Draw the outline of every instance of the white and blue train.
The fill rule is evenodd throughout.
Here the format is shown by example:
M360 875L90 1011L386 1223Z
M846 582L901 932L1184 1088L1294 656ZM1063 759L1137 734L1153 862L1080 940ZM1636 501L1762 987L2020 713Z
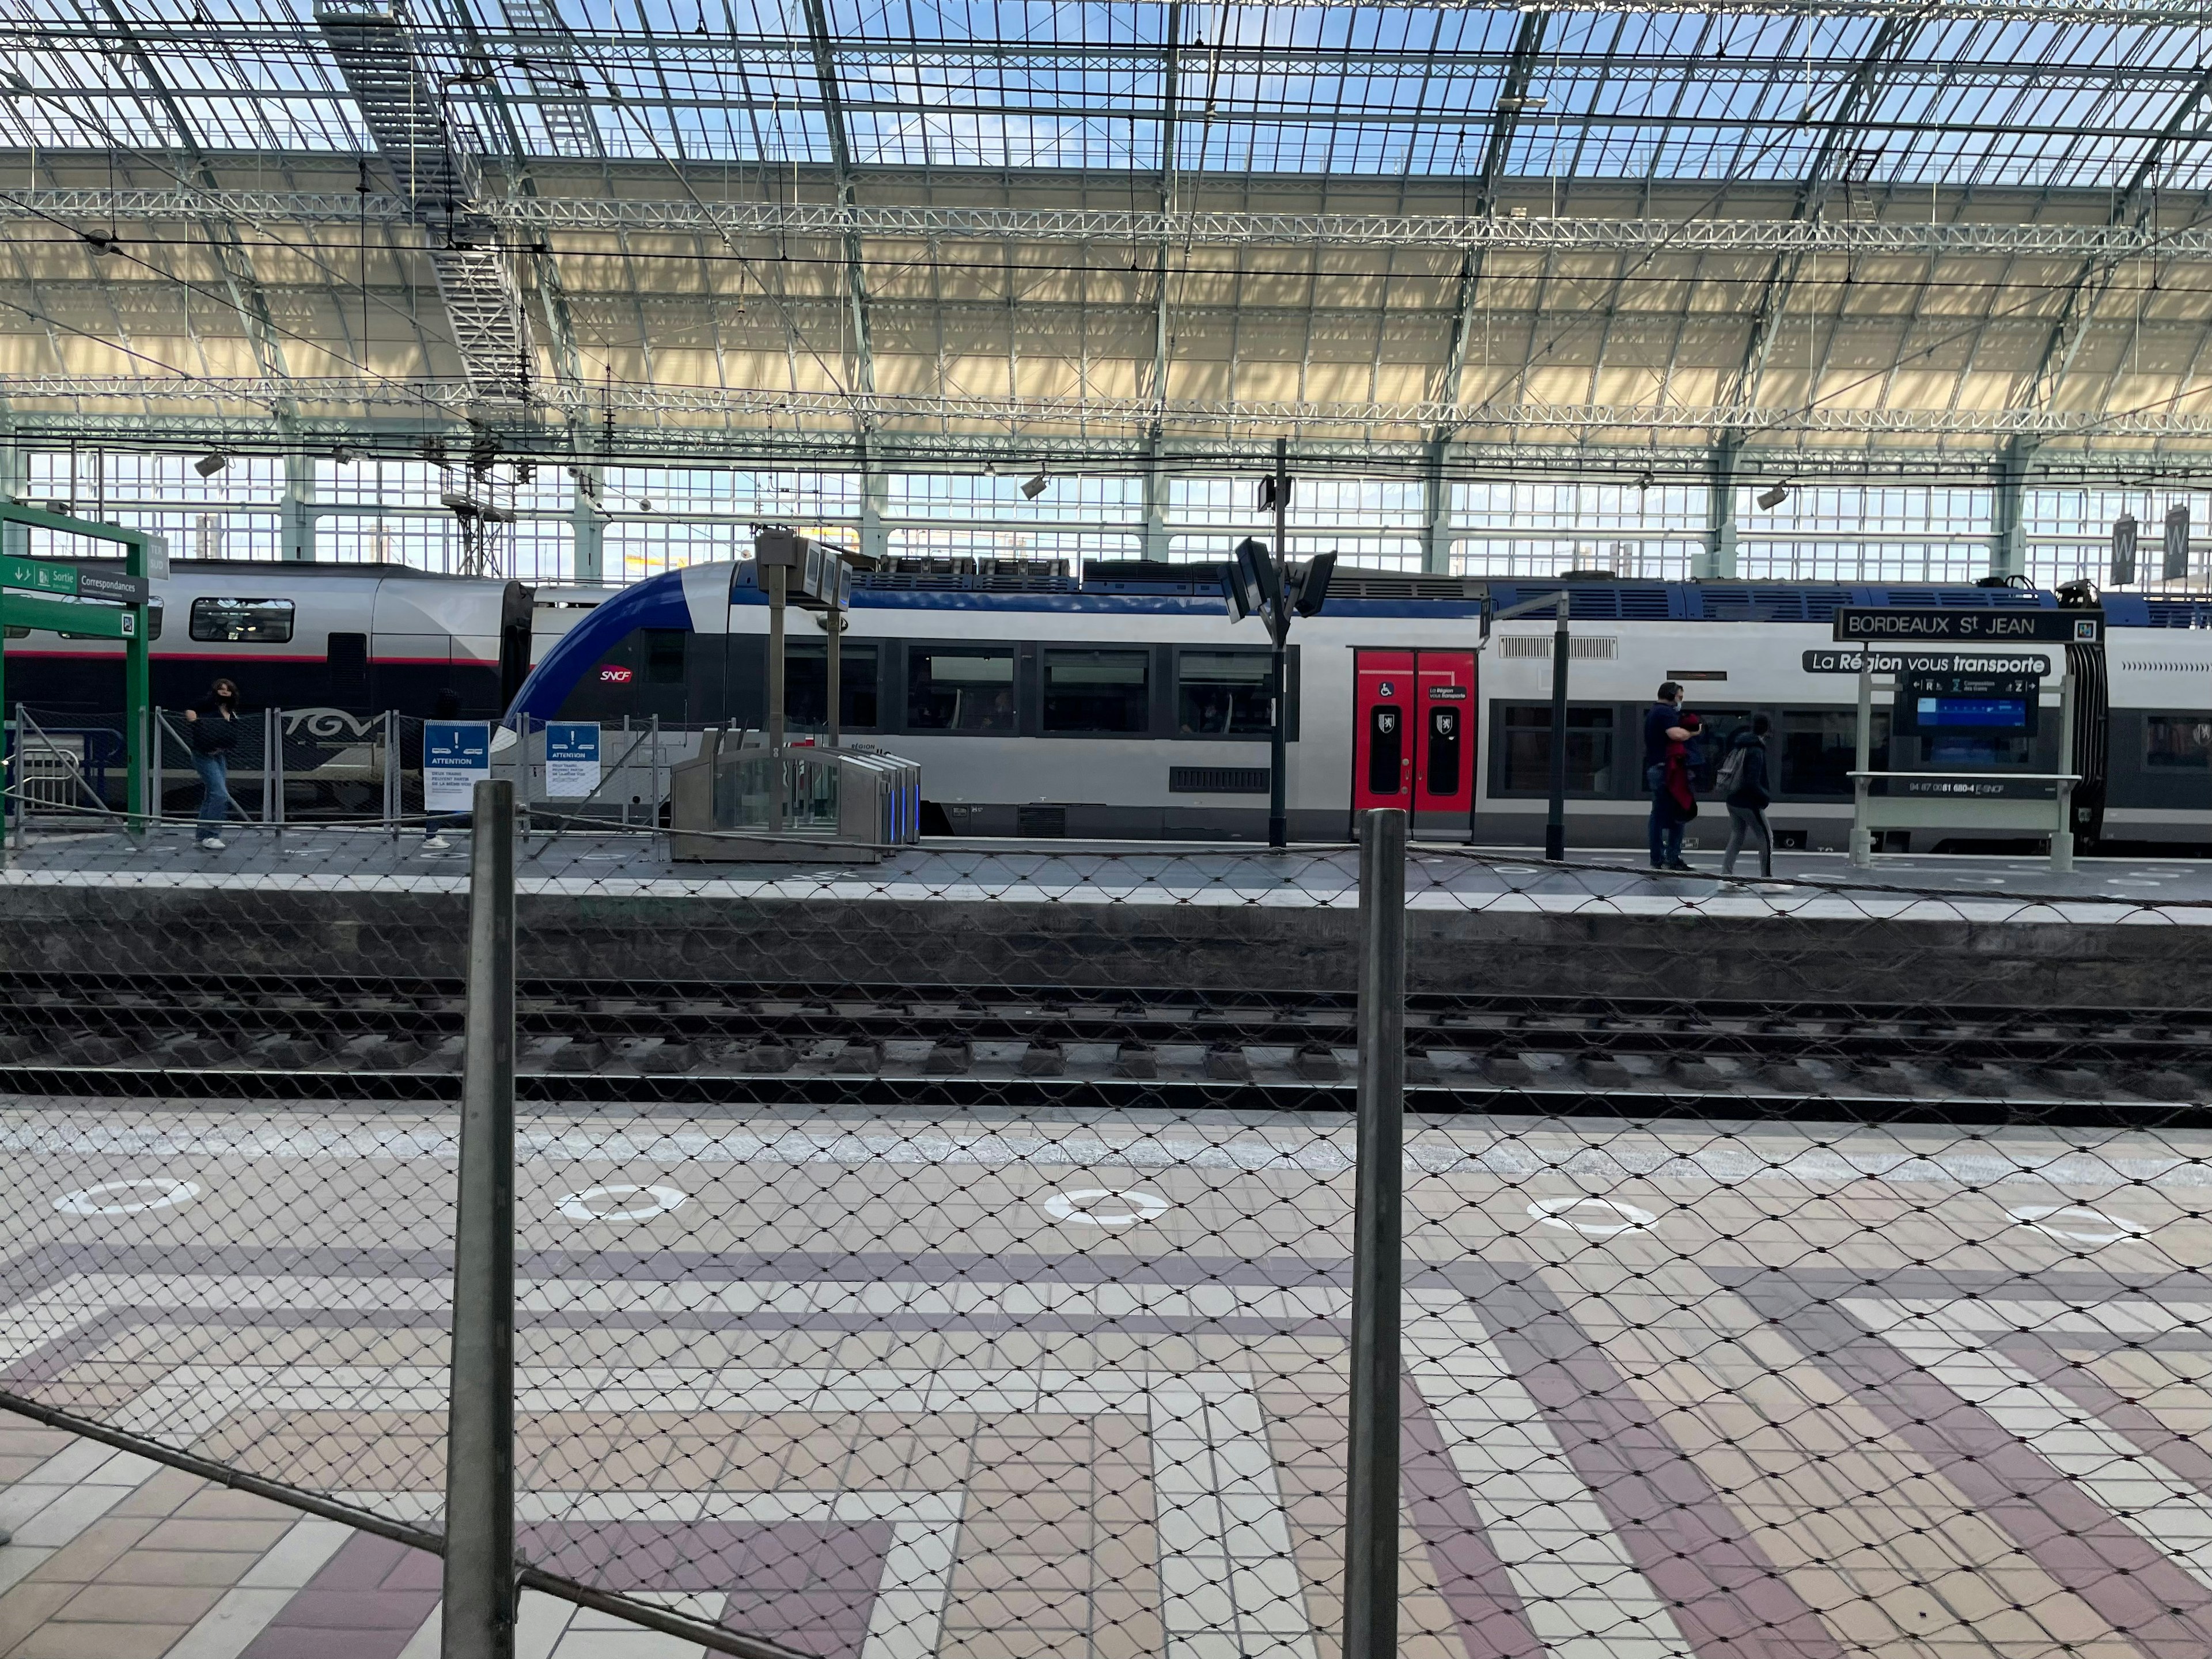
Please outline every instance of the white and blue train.
M1079 580L1048 566L891 569L858 577L842 645L842 730L921 763L928 832L1100 838L1251 837L1264 830L1267 787L1267 645L1261 623L1228 619L1215 566L1095 565ZM1551 617L1483 621L1561 583L1389 575L1340 568L1325 613L1295 628L1288 694L1290 822L1295 837L1341 839L1361 805L1406 805L1421 836L1495 844L1540 844L1549 791ZM2056 596L2016 586L1633 581L1571 580L1568 824L1572 846L1637 846L1644 840L1641 717L1662 679L1681 681L1710 733L1729 732L1761 712L1774 724L1775 829L1782 846L1838 850L1847 843L1858 678L1830 639L1838 605L2056 607ZM2115 594L2106 598L2107 646L2076 660L2077 826L2084 844L2212 853L2212 600ZM508 719L575 719L758 728L765 720L767 608L750 564L717 563L668 573L576 612L514 699ZM1888 735L1887 714L1877 720L1877 766L2045 775L2057 769L2057 720L2032 734ZM792 610L787 708L794 734L822 727L827 713L825 635L817 615ZM1891 834L1890 850L1966 849L1957 837Z

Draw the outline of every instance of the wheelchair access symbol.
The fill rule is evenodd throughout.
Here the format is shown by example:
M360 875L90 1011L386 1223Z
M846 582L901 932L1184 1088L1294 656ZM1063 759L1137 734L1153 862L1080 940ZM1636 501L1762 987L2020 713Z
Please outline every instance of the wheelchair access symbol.
M1395 684L1387 680L1381 683L1378 694L1382 698L1389 698L1395 695Z

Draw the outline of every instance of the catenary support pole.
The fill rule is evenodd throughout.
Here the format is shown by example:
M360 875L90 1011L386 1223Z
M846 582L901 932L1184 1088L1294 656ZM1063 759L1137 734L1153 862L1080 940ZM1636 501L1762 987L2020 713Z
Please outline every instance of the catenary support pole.
M1565 805L1567 770L1567 728L1570 647L1568 597L1562 591L1555 610L1551 698L1552 745L1550 757L1549 797L1544 857L1550 861L1562 861L1565 858Z
M786 799L784 749L786 739L786 617L787 571L781 564L766 567L769 608L768 683L768 743L771 788L770 833L781 836L786 826Z
M1273 482L1275 599L1268 620L1273 645L1270 672L1271 730L1268 841L1271 848L1287 847L1286 779L1288 701L1286 638L1290 620L1287 588L1288 574L1286 531L1290 482L1287 468L1287 440L1277 440Z
M474 791L465 1041L456 1224L448 1428L441 1659L513 1659L515 1608L513 1468L514 1137L515 994L514 789L511 779L478 781Z
M1360 853L1356 1194L1351 1332L1344 1659L1396 1659L1399 1537L1401 1233L1405 991L1407 814L1379 808L1360 815Z

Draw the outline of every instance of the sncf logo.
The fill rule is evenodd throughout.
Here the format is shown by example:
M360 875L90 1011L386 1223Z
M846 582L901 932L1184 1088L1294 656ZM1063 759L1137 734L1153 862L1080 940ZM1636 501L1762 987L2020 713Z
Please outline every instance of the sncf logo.
M602 665L598 672L601 683L616 684L627 684L634 678L634 671L629 667L615 665Z

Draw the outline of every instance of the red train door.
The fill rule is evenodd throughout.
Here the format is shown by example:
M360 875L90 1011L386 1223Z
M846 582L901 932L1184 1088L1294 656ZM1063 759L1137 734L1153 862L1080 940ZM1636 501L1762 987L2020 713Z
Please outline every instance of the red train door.
M1355 720L1352 803L1355 811L1380 807L1412 808L1415 746L1410 727L1416 705L1415 654L1408 651L1360 650L1355 658Z
M1464 837L1471 831L1474 760L1474 657L1472 652L1424 650L1416 658L1417 707L1413 712L1414 772L1414 834L1437 837Z

